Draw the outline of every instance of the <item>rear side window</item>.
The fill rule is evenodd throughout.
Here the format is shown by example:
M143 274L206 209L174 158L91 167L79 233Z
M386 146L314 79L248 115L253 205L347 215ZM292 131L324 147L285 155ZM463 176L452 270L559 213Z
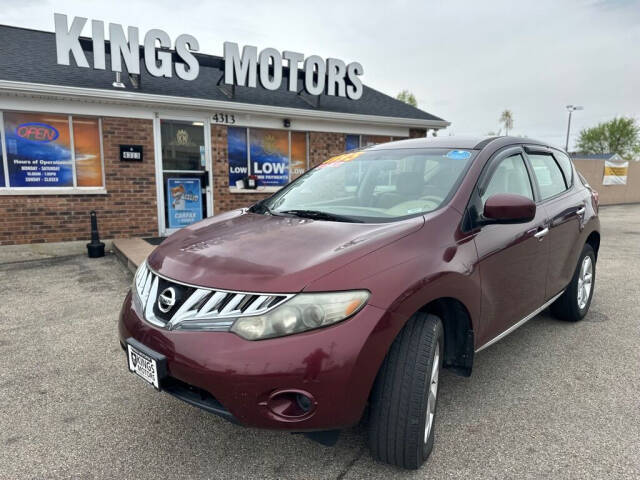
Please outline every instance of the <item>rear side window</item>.
M554 196L566 190L567 188L563 172L552 156L548 154L530 154L529 157L540 191L541 199L546 199Z
M533 200L533 194L529 176L521 155L519 154L502 159L493 173L485 190L481 195L481 199L483 205L490 196L504 193L521 195Z
M573 170L571 161L569 157L563 153L559 152L554 152L554 156L562 171L564 175L565 180L567 187L571 186L573 182Z

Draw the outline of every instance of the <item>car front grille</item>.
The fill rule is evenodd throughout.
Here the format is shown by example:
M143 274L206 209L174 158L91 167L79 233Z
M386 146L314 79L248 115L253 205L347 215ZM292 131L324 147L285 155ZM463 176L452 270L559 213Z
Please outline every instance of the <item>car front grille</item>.
M145 263L137 271L134 280L134 297L139 309L143 312L145 320L154 325L169 329L227 331L238 317L262 315L294 296L290 294L275 294L253 293L213 289L181 283L164 277L151 270Z

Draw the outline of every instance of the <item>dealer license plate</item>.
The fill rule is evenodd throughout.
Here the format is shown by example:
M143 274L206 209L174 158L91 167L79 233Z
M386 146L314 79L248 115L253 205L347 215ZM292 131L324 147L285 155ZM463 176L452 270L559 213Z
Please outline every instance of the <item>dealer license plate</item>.
M158 367L156 360L128 344L127 343L128 361L129 370L139 376L152 385L157 389L159 389Z

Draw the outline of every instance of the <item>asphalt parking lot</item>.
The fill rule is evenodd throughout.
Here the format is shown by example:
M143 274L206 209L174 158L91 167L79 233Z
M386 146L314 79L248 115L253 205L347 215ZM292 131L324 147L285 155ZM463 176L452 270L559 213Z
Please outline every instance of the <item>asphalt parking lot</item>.
M601 212L603 231L594 298L589 315L579 325L557 322L545 312L500 342L477 355L472 378L443 374L435 448L429 462L418 472L405 471L373 461L367 452L363 425L344 432L335 447L324 447L297 435L237 427L151 388L126 370L125 356L117 342L116 318L132 277L112 255L96 261L81 257L0 265L0 478L320 478L325 479L396 478L640 478L640 206L606 207Z

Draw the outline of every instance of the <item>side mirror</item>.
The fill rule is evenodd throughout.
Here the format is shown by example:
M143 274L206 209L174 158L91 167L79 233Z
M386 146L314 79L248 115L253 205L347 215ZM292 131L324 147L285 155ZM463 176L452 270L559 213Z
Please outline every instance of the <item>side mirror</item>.
M495 194L488 198L484 206L483 217L490 223L524 223L530 221L535 217L536 211L536 204L530 199L521 195L511 194Z

